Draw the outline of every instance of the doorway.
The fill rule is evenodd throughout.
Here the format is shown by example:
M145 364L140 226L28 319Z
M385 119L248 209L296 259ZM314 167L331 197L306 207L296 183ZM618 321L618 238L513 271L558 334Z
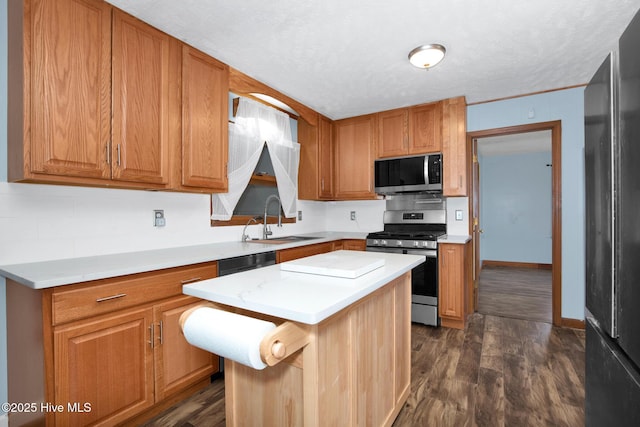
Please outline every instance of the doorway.
M470 224L470 230L473 240L474 255L473 270L473 301L474 309L478 310L478 302L481 271L482 267L480 263L481 258L480 245L482 229L480 225L480 168L478 160L478 140L485 140L489 138L501 138L509 136L523 135L544 132L550 136L551 161L548 163L551 170L551 262L550 276L551 284L550 288L551 298L551 322L558 327L561 323L561 161L561 128L560 121L532 124L472 132L468 133L467 140L469 150L472 154L472 190L470 194L470 209L472 217ZM527 273L527 269L522 267L531 267L532 265L507 264L506 267L514 267L523 271L513 271L514 278L521 273ZM542 268L541 271L531 273L545 274L544 269L549 265L545 263L539 263ZM539 280L539 275L534 274L534 280ZM544 297L544 294L536 294L536 297ZM504 275L498 274L498 278ZM520 275L520 281L524 276Z

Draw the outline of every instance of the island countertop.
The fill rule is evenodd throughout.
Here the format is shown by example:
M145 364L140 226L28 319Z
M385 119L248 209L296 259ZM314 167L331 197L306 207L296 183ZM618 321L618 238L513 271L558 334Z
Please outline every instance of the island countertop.
M384 265L356 278L347 278L282 270L279 264L189 284L183 287L183 293L210 301L280 318L312 325L320 322L366 296L425 261L425 256L342 250L309 257L326 261L338 260L342 257L347 257L356 261L369 261L384 260Z

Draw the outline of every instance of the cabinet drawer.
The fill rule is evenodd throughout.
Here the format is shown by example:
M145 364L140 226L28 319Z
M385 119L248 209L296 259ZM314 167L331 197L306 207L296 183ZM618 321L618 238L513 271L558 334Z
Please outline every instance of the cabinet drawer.
M217 277L217 263L213 262L184 267L162 270L88 282L56 288L52 295L52 321L54 325L101 314L182 294L182 286L187 283Z
M330 252L333 250L333 242L327 242L325 243L321 243L293 248L281 250L277 251L277 263L280 263L314 255L319 254Z

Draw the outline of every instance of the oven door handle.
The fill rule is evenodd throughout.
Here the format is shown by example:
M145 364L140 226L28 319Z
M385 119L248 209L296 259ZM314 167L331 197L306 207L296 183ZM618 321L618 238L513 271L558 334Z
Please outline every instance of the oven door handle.
M372 252L389 253L396 253L401 254L403 253L403 249L399 248L394 248L374 247L368 247L367 246L366 251Z
M408 254L423 255L429 258L437 258L437 250L412 250L410 249L405 252Z
M423 255L429 258L437 258L437 250L415 249L390 248L372 247L367 247L366 251L372 252L393 253L403 254Z

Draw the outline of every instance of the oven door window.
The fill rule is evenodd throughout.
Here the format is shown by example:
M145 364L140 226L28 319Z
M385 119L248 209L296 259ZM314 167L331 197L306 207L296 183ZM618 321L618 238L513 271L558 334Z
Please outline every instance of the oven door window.
M433 257L427 257L426 262L416 267L412 270L412 294L415 296L423 296L436 298L438 294L437 262L437 258Z
M437 304L438 286L438 267L436 251L412 250L393 248L367 247L367 251L374 252L399 253L422 255L426 255L426 261L412 269L412 301L425 304Z

